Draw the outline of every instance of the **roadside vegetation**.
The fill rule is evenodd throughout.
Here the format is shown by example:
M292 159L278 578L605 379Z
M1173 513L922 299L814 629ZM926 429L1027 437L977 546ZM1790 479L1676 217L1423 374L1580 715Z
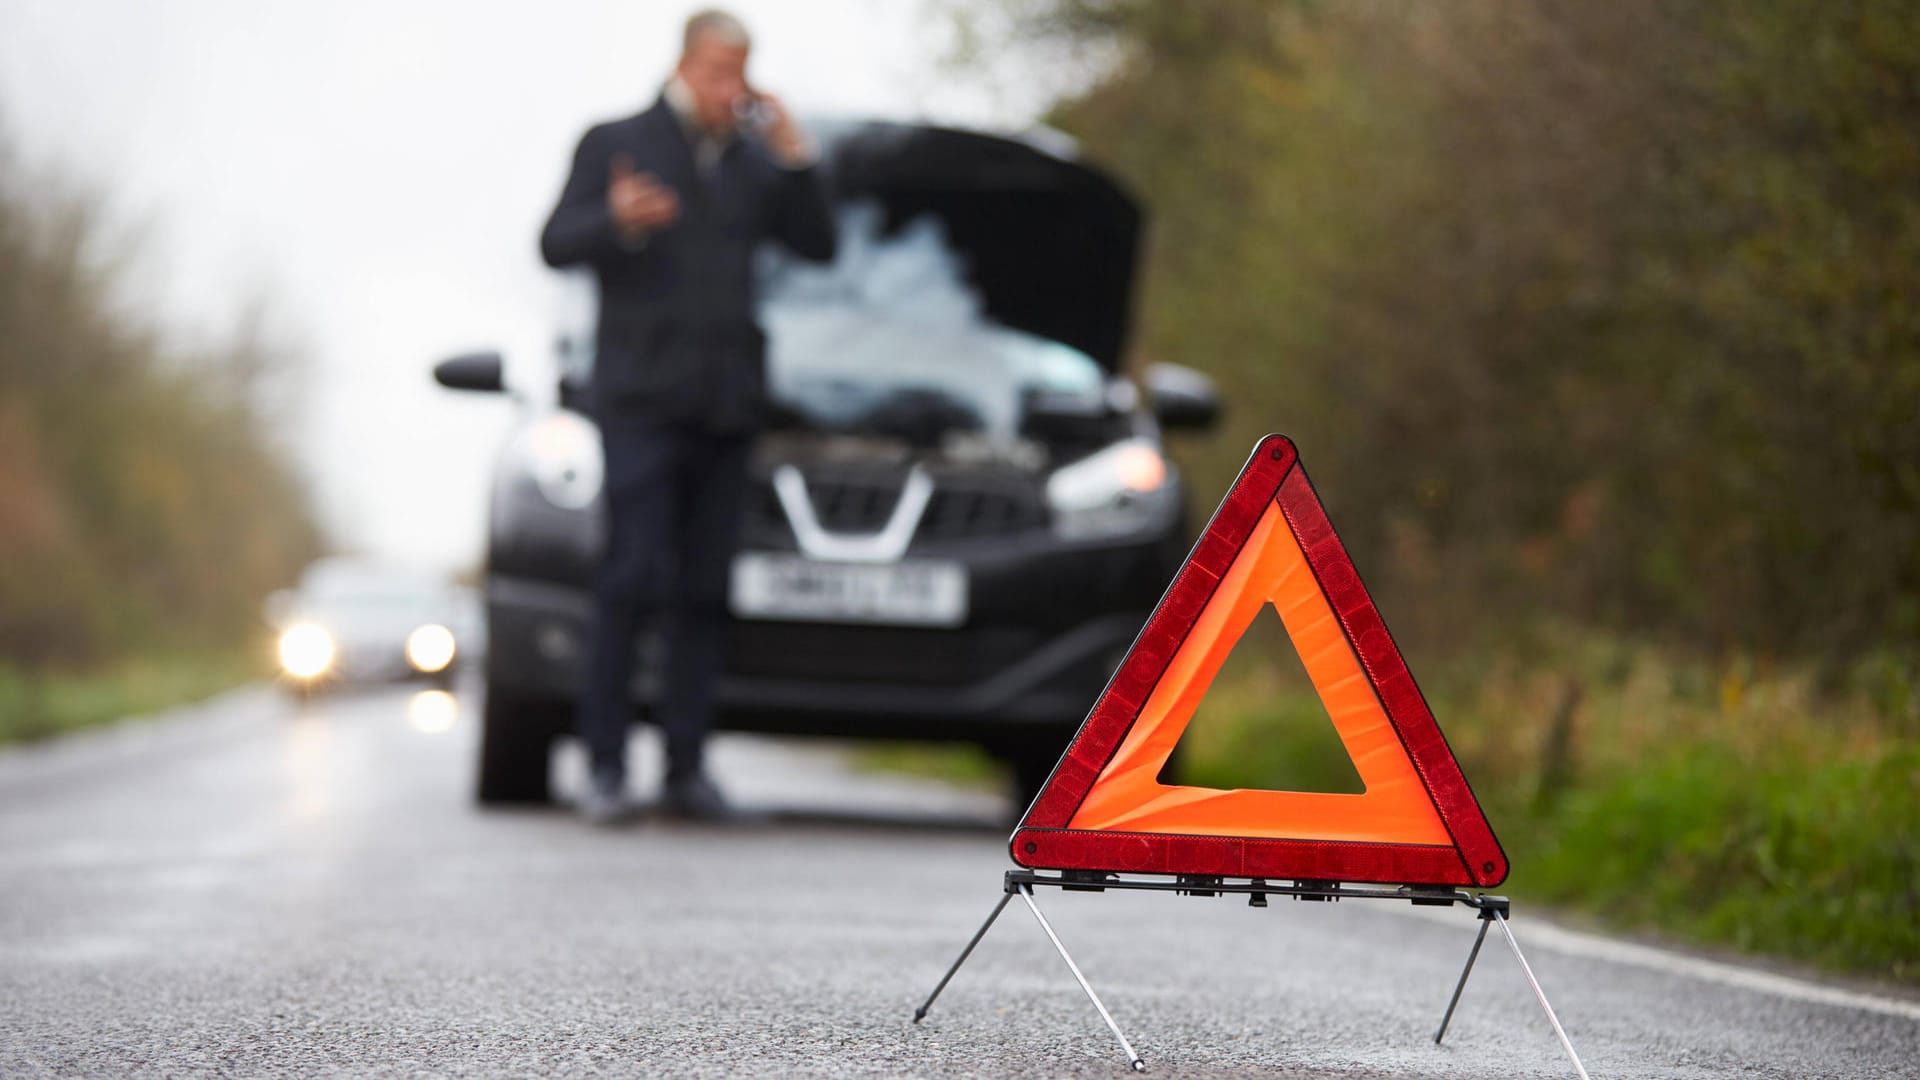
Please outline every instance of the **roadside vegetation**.
M1613 922L1920 983L1920 279L1920 22L1899 2L1790 0L1764 5L1544 2L988 0L956 4L981 65L1005 49L1082 58L1106 74L1051 117L1139 192L1153 217L1136 351L1209 371L1233 407L1222 437L1181 450L1199 492L1221 492L1259 433L1291 434L1504 840L1516 871L1509 887ZM1268 786L1276 775L1337 784L1344 762L1281 637L1261 643L1271 664L1230 667L1193 731L1186 764L1200 783Z
M0 147L0 742L37 737L201 697L258 672L260 598L291 579L320 546L303 489L284 456L264 404L274 381L287 373L290 357L248 316L224 343L190 346L133 313L121 240L108 234L93 203L28 170Z
M0 744L38 740L129 717L148 716L178 705L205 700L235 686L263 677L272 671L260 649L232 646L188 654L140 653L115 661L102 661L80 667L64 667L30 673L12 665L0 670Z

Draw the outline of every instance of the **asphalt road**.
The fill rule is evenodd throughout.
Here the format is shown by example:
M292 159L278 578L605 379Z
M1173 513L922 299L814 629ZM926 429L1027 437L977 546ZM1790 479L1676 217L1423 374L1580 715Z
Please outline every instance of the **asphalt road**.
M717 772L738 799L776 812L770 823L731 830L651 823L596 831L557 811L479 813L467 799L475 720L469 701L397 690L335 698L303 711L266 689L247 689L196 709L0 755L0 1075L1127 1076L1124 1060L1028 913L1015 903L920 1027L908 1017L999 896L1006 806L994 796L854 773L833 749L733 738L716 748ZM1490 939L1444 1048L1429 1039L1476 928L1470 913L1381 902L1275 903L1263 912L1231 899L1040 893L1041 905L1157 1075L1561 1077L1572 1073L1512 959ZM1516 897L1514 929L1594 1077L1887 1077L1920 1075L1920 1004L1675 954L1557 928Z

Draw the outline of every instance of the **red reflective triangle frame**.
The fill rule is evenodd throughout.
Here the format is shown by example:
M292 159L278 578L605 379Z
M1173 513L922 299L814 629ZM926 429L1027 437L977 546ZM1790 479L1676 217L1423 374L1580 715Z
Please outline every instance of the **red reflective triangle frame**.
M1293 442L1276 433L1262 439L1010 840L1013 861L1027 868L1491 887L1507 877L1508 860L1303 469ZM1275 503L1281 514L1444 828L1451 844L1286 838L1286 822L1275 822L1263 836L1170 833L1069 827L1227 574L1258 524Z

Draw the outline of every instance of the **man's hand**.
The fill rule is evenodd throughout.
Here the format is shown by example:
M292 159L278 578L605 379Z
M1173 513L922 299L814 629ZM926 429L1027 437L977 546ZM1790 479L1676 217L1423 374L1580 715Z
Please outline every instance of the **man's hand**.
M635 172L631 157L620 153L611 162L607 198L608 208L617 229L628 239L640 237L651 231L673 224L679 218L680 208L677 197L671 189L659 183L651 173Z
M757 105L765 118L764 137L768 146L781 164L791 168L801 167L813 163L813 151L811 145L781 101L772 94L757 94Z

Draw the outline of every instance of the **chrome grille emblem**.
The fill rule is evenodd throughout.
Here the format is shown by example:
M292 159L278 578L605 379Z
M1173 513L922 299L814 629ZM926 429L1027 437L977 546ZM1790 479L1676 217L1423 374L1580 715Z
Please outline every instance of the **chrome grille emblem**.
M771 483L793 531L801 552L809 557L830 561L873 563L897 562L905 555L934 491L934 483L926 471L917 466L910 469L898 499L886 524L876 532L855 534L831 532L820 524L804 477L798 467L787 463L774 469Z

